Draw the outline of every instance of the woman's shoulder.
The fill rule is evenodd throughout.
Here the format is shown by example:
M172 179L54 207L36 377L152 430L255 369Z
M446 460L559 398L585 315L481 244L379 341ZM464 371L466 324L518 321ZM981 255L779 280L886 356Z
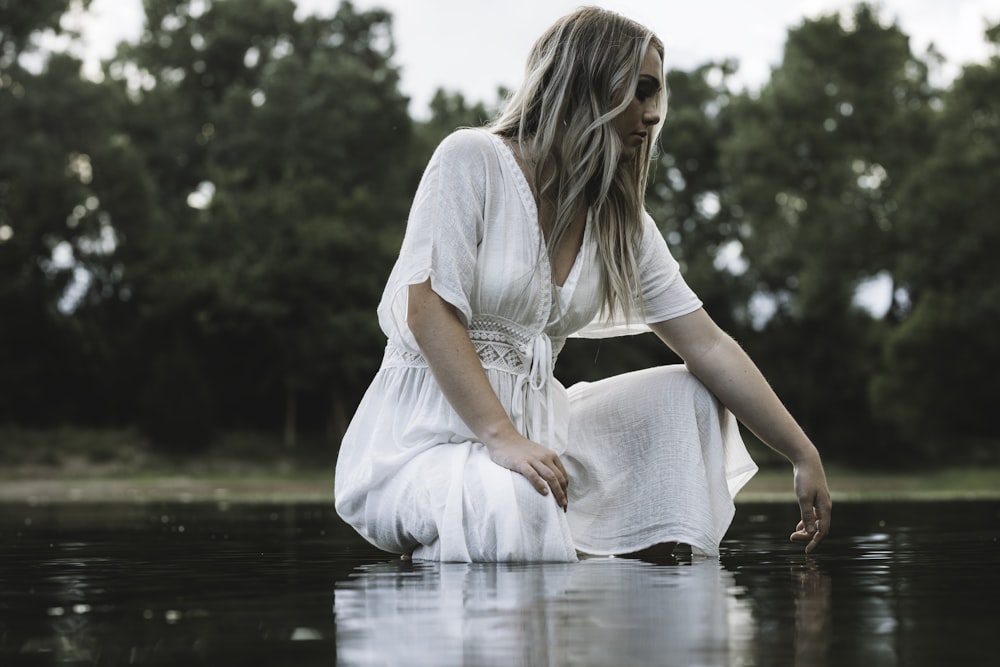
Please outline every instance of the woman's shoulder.
M460 182L476 184L477 189L502 178L503 167L496 142L501 140L486 129L463 128L454 131L443 139L437 146L425 172L435 171L442 174L454 184Z
M639 260L641 265L647 268L650 263L663 266L673 266L677 263L673 256L664 233L647 209L642 210L642 227L639 236Z
M447 135L438 145L435 154L441 158L467 160L495 156L497 137L485 128L460 128Z
M641 219L640 234L641 243L646 244L653 242L659 243L665 240L659 227L654 219L647 209L644 206L641 211Z
M440 145L459 148L466 148L472 150L481 150L485 148L492 148L495 141L498 137L486 127L461 127L454 130L441 141Z

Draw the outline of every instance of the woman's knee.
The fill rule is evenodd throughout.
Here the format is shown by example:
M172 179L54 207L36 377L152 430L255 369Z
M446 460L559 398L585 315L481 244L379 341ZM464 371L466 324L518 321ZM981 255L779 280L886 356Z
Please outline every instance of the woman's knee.
M687 394L697 398L714 400L714 397L702 381L689 371L687 367L680 364L648 368L652 384L656 385L659 390L670 395Z
M701 380L682 365L672 365L659 367L651 369L654 387L662 401L677 405L690 405L700 420L718 413L719 403L716 397Z

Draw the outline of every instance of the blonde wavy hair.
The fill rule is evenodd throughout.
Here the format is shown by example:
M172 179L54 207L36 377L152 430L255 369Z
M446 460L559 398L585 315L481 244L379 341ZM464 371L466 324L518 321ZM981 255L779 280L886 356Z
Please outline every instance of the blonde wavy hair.
M663 122L651 129L646 141L631 159L622 160L623 147L613 121L629 106L638 84L640 71L648 48L655 48L663 60L663 43L646 27L611 11L585 6L557 21L534 43L527 61L523 84L508 100L506 106L489 128L496 134L516 142L528 157L539 203L546 202L555 210L553 220L544 230L550 261L578 212L590 208L601 271L602 311L607 318L617 312L630 319L635 313L635 303L642 304L637 254L641 237L644 195L654 146ZM660 87L658 104L666 110L666 91Z

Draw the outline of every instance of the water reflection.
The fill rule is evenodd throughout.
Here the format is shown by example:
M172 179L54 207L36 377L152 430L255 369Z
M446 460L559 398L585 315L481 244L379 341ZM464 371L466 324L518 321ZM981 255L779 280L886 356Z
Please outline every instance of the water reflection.
M359 568L354 576L336 586L335 607L339 663L345 665L551 665L752 664L750 653L756 628L751 608L733 574L712 560L696 560L684 566L663 566L621 559L592 559L573 564L455 564L388 562ZM804 622L821 622L811 616L822 605L803 606ZM805 586L803 591L809 595L815 588Z
M1000 579L1000 501L974 503L840 504L836 533L813 558L781 539L782 530L794 523L794 505L742 506L717 561L682 559L678 566L616 559L596 559L569 565L447 565L393 561L365 543L325 505L30 505L0 504L0 664L189 665L440 665L855 665L937 667L942 664L993 664Z
M815 560L809 559L801 566L790 569L796 594L795 601L795 618L794 649L795 665L811 665L817 667L825 667L828 663L828 658L832 634L831 612L832 592L832 578L822 571Z

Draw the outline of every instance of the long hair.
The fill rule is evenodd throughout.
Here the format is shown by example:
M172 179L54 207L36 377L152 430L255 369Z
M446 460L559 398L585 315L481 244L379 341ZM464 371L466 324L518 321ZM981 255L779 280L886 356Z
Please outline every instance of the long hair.
M635 314L635 304L641 297L637 252L642 230L643 203L652 150L663 122L651 129L646 141L633 157L622 160L623 146L613 123L632 101L647 48L653 47L663 59L663 43L647 28L614 12L586 6L558 20L534 43L527 61L524 80L490 128L498 135L516 141L531 159L537 200L555 211L552 221L544 230L550 261L575 217L582 210L590 209L601 270L602 311L607 318L618 312L627 318ZM661 86L658 103L665 110L665 92Z

